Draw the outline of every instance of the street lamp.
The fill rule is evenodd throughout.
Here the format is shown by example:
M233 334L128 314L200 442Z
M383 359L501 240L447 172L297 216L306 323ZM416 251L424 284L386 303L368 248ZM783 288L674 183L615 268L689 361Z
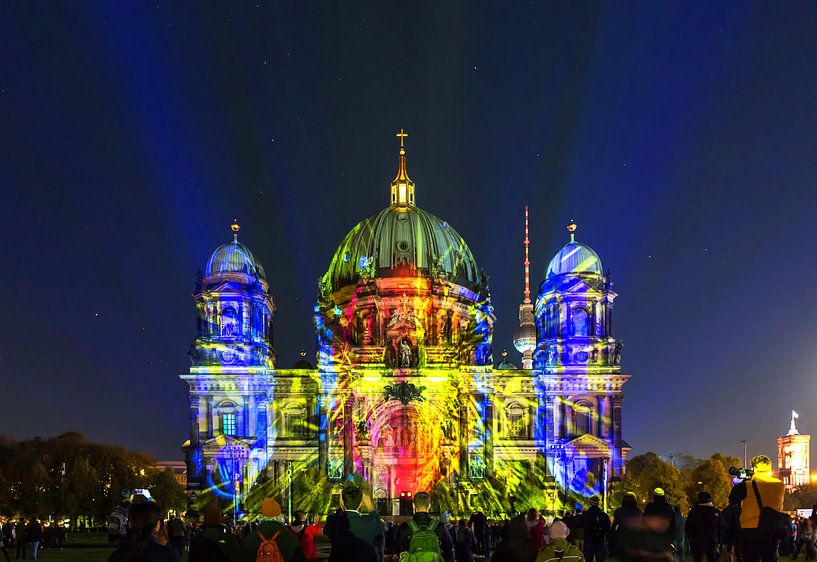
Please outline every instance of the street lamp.
M744 469L747 465L747 440L740 440L743 445L744 452L743 455L743 463Z

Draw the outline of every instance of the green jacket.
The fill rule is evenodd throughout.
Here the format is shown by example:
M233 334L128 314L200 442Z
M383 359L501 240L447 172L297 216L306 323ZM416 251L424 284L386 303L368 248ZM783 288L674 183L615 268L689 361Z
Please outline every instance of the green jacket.
M583 555L579 548L572 544L568 543L566 539L561 538L557 539L552 539L537 556L536 562L583 562Z

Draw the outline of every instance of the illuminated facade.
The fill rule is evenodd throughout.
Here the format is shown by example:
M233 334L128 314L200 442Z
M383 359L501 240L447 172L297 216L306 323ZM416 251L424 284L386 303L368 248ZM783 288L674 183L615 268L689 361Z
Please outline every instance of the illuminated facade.
M810 483L810 435L802 435L797 429L795 421L798 417L797 413L793 411L789 431L785 436L778 437L778 465L779 477L784 483L788 491L793 491L793 489Z
M314 316L317 347L315 369L303 360L292 369L277 368L271 339L274 305L261 266L237 239L216 249L194 293L200 320L189 372L181 377L190 385L191 437L185 445L190 489L216 488L226 496L242 496L264 468L271 477L280 477L291 463L316 466L337 483L354 474L369 481L380 513L398 513L400 494L422 490L448 491L463 510L478 496L485 505L500 505L527 480L551 494L538 507L552 510L559 504L559 489L585 496L606 491L606 483L620 475L628 448L621 435L621 389L628 378L620 369L621 346L612 337L612 305L616 296L595 252L575 241L571 222L571 240L552 260L534 303L530 300L527 223L525 239L525 292L514 344L522 354L522 370L505 361L497 368L493 367L492 336L495 319L487 279L464 240L449 223L417 207L401 131L398 171L390 186L388 207L357 224L343 239L319 284Z

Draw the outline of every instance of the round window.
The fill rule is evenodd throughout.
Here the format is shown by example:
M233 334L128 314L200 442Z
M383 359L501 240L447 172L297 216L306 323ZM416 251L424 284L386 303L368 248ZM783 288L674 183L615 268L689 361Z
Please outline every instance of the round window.
M401 221L405 221L409 218L408 217L406 213L399 213L397 217L397 220Z
M399 251L404 252L408 250L409 246L408 242L404 241L400 241L397 243L397 247Z

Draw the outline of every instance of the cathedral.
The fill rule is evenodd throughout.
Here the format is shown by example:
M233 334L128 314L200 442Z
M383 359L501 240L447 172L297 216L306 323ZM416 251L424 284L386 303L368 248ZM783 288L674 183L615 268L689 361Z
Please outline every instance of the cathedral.
M537 294L531 299L528 252L528 214L525 208L524 289L514 346L522 354L519 368L504 357L495 366L491 338L496 317L487 280L470 248L450 223L416 206L415 185L408 175L405 134L401 130L397 172L388 189L385 209L355 225L340 243L317 287L314 321L316 344L314 368L304 357L292 367L279 365L271 336L276 303L261 263L239 239L239 224L232 224L233 238L213 251L196 283L197 334L188 354L192 366L181 377L189 386L190 437L184 445L191 493L213 488L235 499L247 493L260 475L278 478L294 465L314 467L338 485L352 476L367 481L380 514L399 515L407 498L417 491L448 491L465 512L478 504L500 506L517 498L522 508L533 502L524 496L525 482L540 490L539 508L552 512L570 497L609 493L609 486L621 477L629 447L622 437L622 387L629 377L621 371L621 344L613 338L613 310L616 294L595 250L576 240L576 223L568 224L568 240L547 265Z

